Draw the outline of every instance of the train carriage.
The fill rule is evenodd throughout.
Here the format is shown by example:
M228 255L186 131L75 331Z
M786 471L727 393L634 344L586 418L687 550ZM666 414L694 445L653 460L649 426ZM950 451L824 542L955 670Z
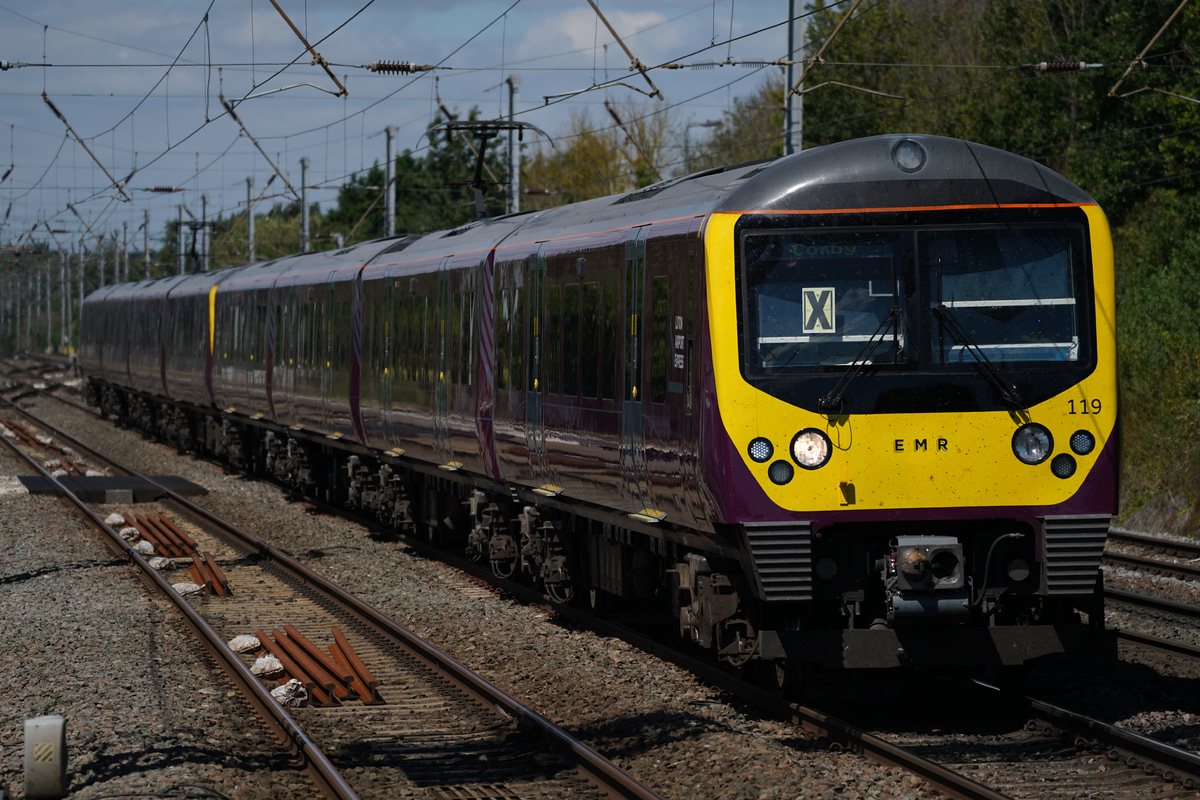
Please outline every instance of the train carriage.
M173 424L171 437L286 481L321 500L347 505L466 551L503 575L525 576L559 602L629 601L677 619L681 634L735 664L762 662L778 677L804 661L838 668L1018 666L1047 655L1106 651L1098 565L1116 500L1118 463L1112 251L1104 215L1084 192L1036 162L975 144L931 136L882 136L811 150L786 158L676 178L624 195L387 240L162 285L169 314L188 314L197 335L181 347L176 320L129 331L165 353L168 382L161 392L111 368L123 294L101 291L86 301L82 359L103 408L119 417L135 396ZM209 398L198 397L196 376L172 386L196 362L195 340L203 344ZM205 314L181 299L198 298L209 280Z

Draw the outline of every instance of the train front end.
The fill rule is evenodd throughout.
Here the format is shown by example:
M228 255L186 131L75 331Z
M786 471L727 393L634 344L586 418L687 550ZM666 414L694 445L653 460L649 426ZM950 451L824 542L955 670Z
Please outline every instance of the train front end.
M1100 565L1110 518L1116 512L1119 459L1112 248L1106 220L1096 203L1062 177L1032 161L979 145L937 137L888 135L822 148L776 162L730 196L705 229L713 388L718 401L706 426L703 469L724 530L744 555L736 582L744 582L742 609L718 624L721 652L844 668L1019 666L1044 656L1106 649Z

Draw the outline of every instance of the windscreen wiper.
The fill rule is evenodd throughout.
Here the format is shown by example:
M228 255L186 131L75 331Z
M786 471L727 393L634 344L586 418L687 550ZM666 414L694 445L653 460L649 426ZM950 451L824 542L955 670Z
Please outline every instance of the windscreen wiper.
M932 309L933 313L940 319L956 341L974 357L985 375L996 388L1004 401L1017 408L1023 407L1025 402L1018 388L1003 377L954 316L950 308L943 303Z
M853 380L859 375L885 337L884 333L888 327L894 324L901 314L901 308L894 304L863 348L851 363L849 368L829 393L820 398L817 403L818 411L822 413L835 413L841 410L845 394Z

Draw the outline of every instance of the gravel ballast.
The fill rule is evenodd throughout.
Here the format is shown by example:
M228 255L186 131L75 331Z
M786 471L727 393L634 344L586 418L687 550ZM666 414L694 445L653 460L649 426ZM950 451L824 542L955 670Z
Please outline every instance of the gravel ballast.
M220 469L43 399L35 410L146 474L180 475L210 490L199 502L320 571L605 754L665 798L930 798L938 795L918 778L852 755L830 752L801 737L794 726L747 712L693 676L617 640L566 627L543 612L479 587L456 570L413 555L405 545L376 538L359 525L316 512L305 503L289 502L280 489ZM0 617L7 629L19 618L25 648L21 678L0 688L0 783L20 798L23 719L47 712L68 716L73 796L88 797L202 784L236 797L285 796L309 796L274 743L262 741L261 728L184 630L167 601L154 599L126 565L64 511L60 501L29 496L0 476ZM24 533L48 520L60 520L57 535ZM13 475L13 460L5 456L0 475ZM74 660L85 651L98 654L82 665ZM278 779L284 791L259 794Z

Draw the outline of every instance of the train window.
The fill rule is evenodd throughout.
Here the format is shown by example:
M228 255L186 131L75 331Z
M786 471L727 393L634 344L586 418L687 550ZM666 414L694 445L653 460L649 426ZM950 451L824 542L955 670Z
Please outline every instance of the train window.
M580 363L581 389L582 397L595 398L599 396L600 345L602 335L600 309L600 283L594 282L584 284L582 298L582 335L581 340L582 350Z
M602 307L603 325L601 340L601 363L602 395L604 399L611 400L616 398L617 350L621 345L618 335L618 317L620 310L618 306L616 283L612 281L605 281L603 288L603 303Z
M932 346L934 363L975 363L980 354L996 362L1076 361L1080 359L1079 321L1072 273L1081 246L1076 233L1061 228L1023 230L1010 228L941 231L923 235L920 240L920 259L929 274Z
M562 329L562 286L550 286L547 293L547 323L543 338L546 352L546 382L545 391L552 394L561 390L560 380L563 348Z
M872 364L906 364L910 358L906 342L906 276L911 262L911 234L862 232L815 233L773 232L747 234L742 242L742 310L747 352L754 355L754 369L847 366L860 359Z
M569 396L578 395L579 358L580 293L578 284L570 284L564 287L563 350L563 393Z
M667 276L657 276L652 281L649 364L650 368L650 402L661 403L665 401L667 392L667 376L671 358L669 299L669 285Z

